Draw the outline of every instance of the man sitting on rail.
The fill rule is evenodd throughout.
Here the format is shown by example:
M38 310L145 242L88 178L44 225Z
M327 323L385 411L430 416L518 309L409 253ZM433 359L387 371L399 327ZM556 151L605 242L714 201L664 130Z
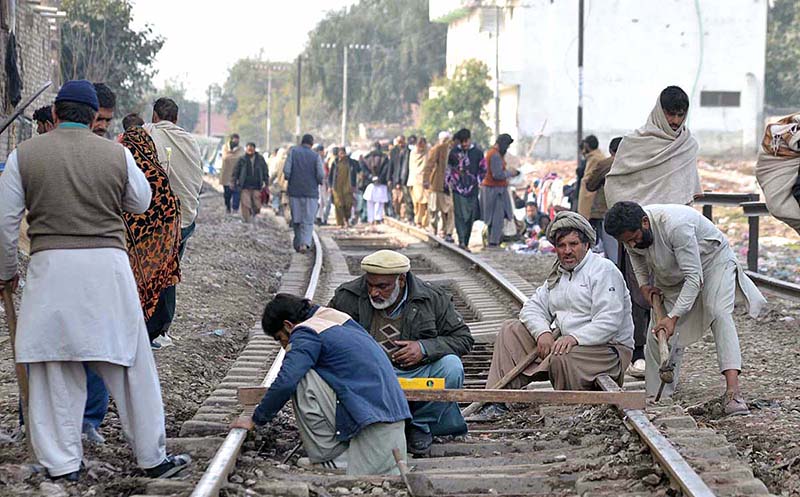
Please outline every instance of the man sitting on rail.
M402 254L389 250L380 250L364 258L360 265L366 274L337 288L329 306L348 314L379 340L383 340L381 328L392 324L400 334L400 339L392 342L397 349L390 352L396 376L407 378L428 377L445 379L445 387L449 389L463 388L464 370L460 357L470 352L474 341L469 329L455 308L450 295L438 287L416 278L410 270L410 260ZM456 403L432 402L415 402L410 406L413 417L407 428L408 451L422 456L429 451L433 435L458 435L466 433L467 426Z
M501 379L532 353L538 353L538 359L505 386L514 389L522 388L537 375L547 373L555 390L595 390L595 379L602 375L608 375L622 385L624 374L632 356L633 340L633 328L630 297L621 273L612 262L589 250L596 240L596 233L587 220L575 212L561 211L547 229L548 240L556 247L557 259L545 283L526 301L517 320L508 320L503 323L496 339L486 388L494 388ZM502 413L506 408L500 404L490 404L478 416L490 418Z
M291 396L302 443L309 457L299 460L299 465L330 470L346 468L348 475L399 474L392 452L396 447L405 455L404 421L411 417L407 402L385 353L363 328L347 315L336 310L312 304L309 300L289 294L279 294L265 307L261 325L265 333L280 342L286 353L277 377L255 410L252 419L241 418L233 423L232 427L251 429L256 425L263 425L274 418Z
M652 304L653 294L663 295L667 315L657 322L651 317L650 326L654 333L648 334L645 350L646 369L645 371L647 396L655 396L661 384L659 372L661 359L655 333L663 329L670 338L678 331L678 347L675 354L674 382L665 385L662 395L671 396L677 383L678 374L684 348L699 339L707 329L711 328L716 346L719 367L726 380L724 407L727 415L745 414L749 412L740 392L738 379L741 369L741 354L733 314L734 304L737 296L744 296L752 316L756 318L765 301L753 282L744 274L725 236L713 223L691 207L679 205L651 205L643 207L633 202L617 202L606 215L606 231L623 243L629 255L636 278L644 296ZM651 276L655 284L650 286Z

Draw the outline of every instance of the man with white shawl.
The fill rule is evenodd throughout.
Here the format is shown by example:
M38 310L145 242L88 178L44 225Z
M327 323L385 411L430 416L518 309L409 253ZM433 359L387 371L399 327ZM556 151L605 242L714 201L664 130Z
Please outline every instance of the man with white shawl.
M662 91L645 124L640 128L625 136L619 148L610 171L606 176L605 193L608 207L620 201L636 201L642 205L671 203L685 205L692 202L695 195L702 193L697 168L697 158L698 144L685 124L689 106L688 96L680 87L670 86Z
M630 296L621 273L611 261L590 250L596 241L596 233L587 220L579 214L571 211L561 211L547 228L547 236L556 249L557 259L545 283L525 302L518 319L504 321L497 336L487 382L487 388L495 388L495 384L532 353L538 353L538 359L507 385L508 388L521 388L538 376L546 374L556 390L595 390L595 380L602 375L608 375L621 385L633 351L633 327ZM505 410L501 404L491 404L477 416L490 419Z
M748 414L749 410L740 392L738 377L741 371L742 359L733 314L735 300L745 300L751 317L757 317L765 302L764 298L740 266L725 236L713 223L691 207L678 205L651 205L643 207L633 202L619 202L610 209L605 218L605 226L608 233L616 238L628 251L637 281L646 300L652 304L652 295L663 295L667 315L657 322L651 317L650 326L654 331L647 336L645 351L646 369L645 376L647 396L655 396L660 386L659 368L661 359L655 333L663 330L676 349L674 355L674 383L664 385L663 395L670 397L676 388L684 348L697 341L710 327L714 336L719 369L726 379L726 391L723 402L726 415Z
M764 193L766 205L771 215L787 224L800 234L800 178L797 173L800 166L800 114L794 114L767 125L756 167L756 178Z

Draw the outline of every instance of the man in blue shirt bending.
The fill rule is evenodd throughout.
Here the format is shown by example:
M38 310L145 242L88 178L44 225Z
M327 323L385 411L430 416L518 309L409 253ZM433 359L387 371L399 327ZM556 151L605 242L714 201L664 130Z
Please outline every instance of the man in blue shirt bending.
M405 420L411 418L407 402L387 355L376 341L348 315L334 309L313 305L309 300L289 294L279 294L266 306L262 319L262 327L267 334L280 342L286 352L280 371L253 414L252 419L239 419L231 426L248 429L268 423L291 397L300 434L308 459L301 458L300 465L330 470L345 469L348 475L399 474L392 451L395 447L406 455Z

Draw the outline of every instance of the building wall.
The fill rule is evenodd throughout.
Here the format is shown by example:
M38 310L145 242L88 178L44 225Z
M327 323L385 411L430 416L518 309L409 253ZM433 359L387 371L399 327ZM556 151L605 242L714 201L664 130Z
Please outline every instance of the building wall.
M595 133L605 148L611 137L624 134L644 123L661 89L672 84L680 85L691 96L689 127L698 138L703 155L754 156L762 120L766 32L767 0L697 0L674 0L645 1L637 0L587 0L585 9L584 76L584 134ZM501 87L518 85L518 105L515 116L503 115L514 110L501 103L501 123L519 122L517 129L500 129L522 137L537 135L546 119L544 135L536 150L537 154L560 158L574 157L576 148L576 118L578 99L577 38L578 1L525 0L507 2L512 8L503 9L499 42ZM431 0L431 14L441 16L450 8L447 48L447 67L450 72L463 60L477 58L487 63L494 76L495 40L491 29L487 29L487 8L454 9L454 5L469 5L455 0ZM738 107L700 107L702 91L739 91L740 103ZM494 104L487 109L493 121Z
M14 124L0 136L0 162L5 161L8 154L21 141L30 137L35 127L31 125L32 113L39 107L52 103L60 83L59 79L58 60L60 50L58 31L51 30L48 20L34 11L31 3L17 1L16 6L15 32L17 43L18 65L23 84L22 93L22 101L38 90L46 81L53 81L53 85L32 103L24 112L24 118L17 119ZM13 110L8 101L6 76L3 70L0 85L0 120L5 119ZM9 31L0 27L0 60L4 61ZM4 11L6 23L2 24L10 27L12 17L8 0L0 0L6 2Z

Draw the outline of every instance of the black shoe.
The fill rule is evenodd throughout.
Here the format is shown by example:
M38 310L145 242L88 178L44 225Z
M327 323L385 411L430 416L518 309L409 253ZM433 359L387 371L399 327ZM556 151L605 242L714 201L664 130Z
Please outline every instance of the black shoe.
M429 455L430 449L433 439L432 435L421 430L411 425L406 431L408 453L409 452L414 455L419 456Z
M447 235L444 237L444 241L448 243L454 243L454 240L452 236L451 235Z
M165 460L156 467L145 469L146 475L150 478L169 478L175 475L187 467L191 462L191 458L188 454L168 455Z
M58 481L62 480L73 483L79 481L81 472L81 468L79 470L69 473L57 476L48 476L51 481Z

